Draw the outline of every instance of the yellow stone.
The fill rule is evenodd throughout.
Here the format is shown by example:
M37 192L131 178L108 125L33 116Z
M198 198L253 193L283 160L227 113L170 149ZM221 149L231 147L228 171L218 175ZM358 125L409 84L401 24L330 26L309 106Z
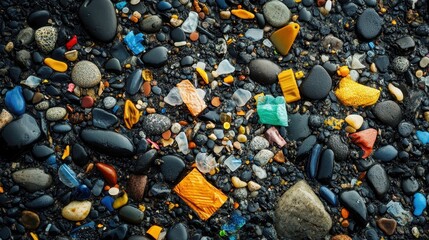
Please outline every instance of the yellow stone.
M234 82L234 79L232 75L229 75L223 79L224 82L228 84L230 84Z
M153 75L151 71L147 69L146 69L142 71L142 78L146 81L152 81L153 79Z
M230 127L230 123L226 122L223 124L224 129L228 130Z
M247 186L247 183L238 178L239 177L233 176L231 179L231 181L234 187L237 188L243 188Z
M63 160L69 156L70 154L70 145L67 145L65 149L64 150L63 154L61 158Z
M239 134L244 134L245 132L245 127L244 126L240 126L238 130Z
M209 83L209 79L207 73L201 68L197 67L196 70L200 76L204 81L207 85Z
M295 72L295 78L299 80L300 79L304 77L304 72L302 71L299 71Z
M283 55L287 55L294 42L296 37L298 34L300 27L300 25L292 22L284 27L276 31L271 35L270 39L273 44L279 53Z
M113 203L113 208L116 209L117 209L127 204L128 202L128 196L126 192L124 192L124 194L122 196L117 198Z
M56 59L49 58L45 58L44 61L45 64L54 70L58 72L66 72L68 68L67 64L63 62L55 60Z
M70 61L76 61L78 57L78 51L76 50L73 50L65 52L65 58Z
M159 236L162 230L162 227L155 225L152 226L148 229L146 233L151 236L154 238L152 239L158 239Z
M345 131L348 133L355 133L357 130L350 126L346 126Z
M255 18L255 15L252 13L243 9L235 9L231 10L231 13L237 17L243 19L251 19Z
M391 83L388 84L388 89L390 93L394 96L397 101L402 101L404 97L402 91Z
M85 219L88 215L90 212L92 203L89 201L72 201L62 209L62 216L66 219L72 221L81 221Z
M364 120L362 116L355 114L351 114L346 117L345 120L349 125L355 129L360 129L360 128L362 125Z
M246 135L242 134L239 134L237 137L238 142L243 143L247 142L247 139Z
M360 84L354 81L349 77L345 77L340 80L339 87L335 92L336 97L346 106L350 106L357 107L361 106L363 107L370 106L376 103L380 95L380 91L376 89Z
M337 70L337 74L340 76L345 77L349 75L350 71L348 67L349 66L342 66Z

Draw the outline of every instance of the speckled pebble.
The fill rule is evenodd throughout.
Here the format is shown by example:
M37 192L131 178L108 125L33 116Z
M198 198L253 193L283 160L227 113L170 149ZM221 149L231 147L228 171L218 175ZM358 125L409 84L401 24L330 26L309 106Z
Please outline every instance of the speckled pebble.
M101 80L101 75L100 71L97 66L93 63L89 61L84 60L79 62L74 66L71 74L72 80L77 86L84 88L90 88L96 86Z
M51 107L53 108L49 108L46 113L46 119L50 121L56 121L60 120L64 118L66 114L67 113L65 108L61 107Z

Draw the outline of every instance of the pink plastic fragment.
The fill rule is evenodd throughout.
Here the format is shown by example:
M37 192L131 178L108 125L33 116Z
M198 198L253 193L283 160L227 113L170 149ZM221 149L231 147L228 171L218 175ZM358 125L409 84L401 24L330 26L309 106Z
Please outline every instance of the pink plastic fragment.
M278 130L274 127L270 127L265 133L265 136L272 145L274 141L280 148L286 145L286 142L283 137L279 134Z
M160 150L160 149L159 145L148 138L146 139L152 146L152 147L158 150Z
M75 85L76 84L70 83L69 82L67 91L72 92L74 91Z

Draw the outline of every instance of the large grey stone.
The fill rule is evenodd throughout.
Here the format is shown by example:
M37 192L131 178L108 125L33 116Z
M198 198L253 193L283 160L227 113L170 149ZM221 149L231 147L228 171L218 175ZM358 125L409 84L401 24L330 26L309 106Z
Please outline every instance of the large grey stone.
M52 178L51 175L45 173L42 169L34 168L27 168L29 169L25 169L17 171L12 174L12 178L14 182L26 189L27 191L32 192L43 190L51 186L52 182Z

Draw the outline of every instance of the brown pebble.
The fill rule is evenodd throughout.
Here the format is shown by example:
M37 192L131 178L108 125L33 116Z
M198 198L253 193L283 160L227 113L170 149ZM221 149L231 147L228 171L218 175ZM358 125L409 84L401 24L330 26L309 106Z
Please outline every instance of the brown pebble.
M215 107L219 107L221 104L220 98L218 97L213 97L211 101L211 104Z
M279 163L284 163L286 160L282 150L280 150L274 155L273 159L275 159L273 160Z
M169 130L168 130L163 133L162 134L162 138L166 140L170 139L171 135L171 131Z
M347 235L342 234L340 235L336 235L331 238L331 240L352 240L352 238Z
M381 218L376 221L378 227L387 235L389 235L389 236L394 234L396 229L397 224L396 220L392 219L385 218Z
M317 6L320 7L324 7L326 3L326 0L317 0Z
M427 112L424 112L424 117L427 122L429 122L429 111L425 111Z
M35 104L39 103L40 102L44 99L44 95L42 93L38 92L36 92L33 97L32 99L32 103Z
M142 90L145 97L148 97L150 95L151 91L151 83L147 81L145 81L142 86Z
M32 230L37 229L40 223L40 219L38 215L35 213L31 211L24 210L20 219L19 219L23 226L27 229Z
M129 178L127 186L127 192L129 197L139 202L143 200L145 188L147 183L147 176L145 175L136 175L132 174Z

